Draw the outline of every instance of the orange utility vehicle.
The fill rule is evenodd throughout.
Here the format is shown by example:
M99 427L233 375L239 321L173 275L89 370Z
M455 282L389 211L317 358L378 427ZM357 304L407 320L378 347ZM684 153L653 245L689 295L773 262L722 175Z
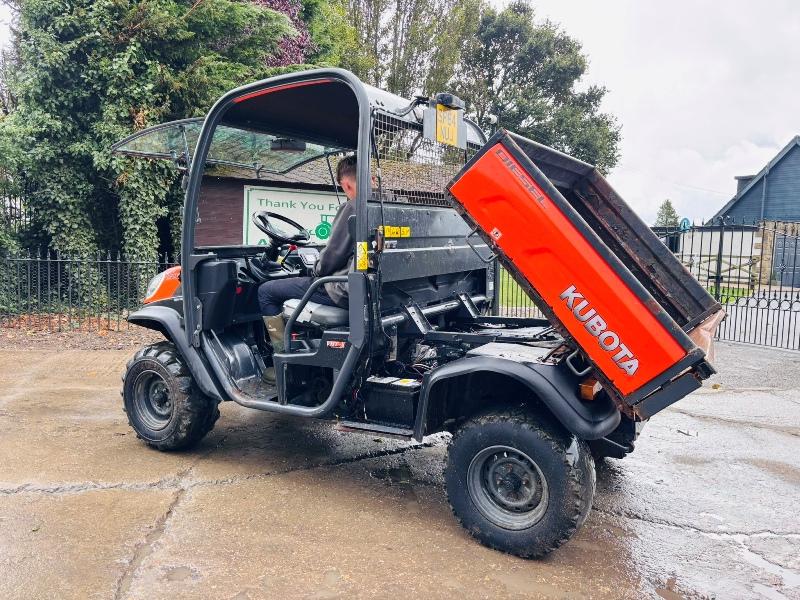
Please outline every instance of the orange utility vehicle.
M140 349L127 365L122 400L131 426L147 445L166 451L190 447L215 427L220 401L279 414L328 420L344 432L419 440L440 432L452 433L445 473L447 495L456 516L471 534L488 546L526 557L541 557L569 539L588 516L595 487L594 457L627 455L647 418L697 388L713 371L706 351L721 309L590 165L506 132L487 140L479 127L464 116L464 102L451 94L407 100L366 85L346 70L320 69L281 75L229 91L203 119L180 120L137 132L113 146L116 153L169 160L186 175L180 266L157 275L149 285L144 307L129 316L130 323L162 332L164 341ZM312 274L326 235L309 235L343 200L354 204L347 224L354 244L352 268L345 274L314 279L304 297L286 301L283 345L267 337L257 297L262 284ZM499 268L495 254L548 318L499 317ZM357 153L357 196L349 201L338 190L334 175L339 159ZM314 291L328 283L347 284L348 295L336 307L311 302Z

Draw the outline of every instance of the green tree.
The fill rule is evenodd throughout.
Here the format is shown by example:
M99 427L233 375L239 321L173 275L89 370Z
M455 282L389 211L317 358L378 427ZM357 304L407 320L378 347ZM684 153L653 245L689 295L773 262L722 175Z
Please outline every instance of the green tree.
M577 85L587 69L587 61L579 43L550 22L536 23L533 9L527 1L516 0L500 11L485 5L477 29L477 35L471 37L462 54L453 83L483 128L490 127L490 115L496 116L501 126L594 164L605 172L617 163L620 131L613 117L599 110L606 89L595 85L579 92Z
M406 97L443 91L455 91L467 101L469 110L485 130L491 128L492 115L498 117L500 125L597 165L606 172L617 163L620 131L614 118L599 109L606 90L599 86L578 87L588 63L579 43L550 22L537 23L530 2L517 0L498 11L483 0L347 0L347 16L357 32L358 48L346 55L340 64L352 70L366 82Z
M454 4L445 21L432 40L433 51L423 87L424 92L429 94L451 90L451 81L462 58L463 49L477 34L479 22L479 16L484 5L483 0L463 0Z
M23 174L34 188L28 202L40 220L43 237L39 240L63 251L86 252L120 245L131 256L152 257L158 248L156 221L174 210L167 201L178 202L175 172L168 165L111 157L108 146L132 131L166 120L203 114L223 91L268 74L268 59L278 50L281 39L294 33L286 16L271 9L231 0L78 0L22 0L15 3L18 14L15 37L18 59L7 82L16 107L0 123L0 158L17 174Z
M659 227L677 227L679 224L679 216L670 200L666 198L661 204L658 209L654 226Z
M302 0L301 17L306 25L312 41L312 45L305 57L306 62L322 66L348 66L355 72L361 72L370 67L370 60L360 49L357 31L348 18L346 0Z
M357 48L341 62L341 66L352 70L368 83L406 97L422 92L444 91L438 88L449 80L460 57L460 49L474 30L481 0L405 0L393 2L386 0L348 0L347 17L357 32Z

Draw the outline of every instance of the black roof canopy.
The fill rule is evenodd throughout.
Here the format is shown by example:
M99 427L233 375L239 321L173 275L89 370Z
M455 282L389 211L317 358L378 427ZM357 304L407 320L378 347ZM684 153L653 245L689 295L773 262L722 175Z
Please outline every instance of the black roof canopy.
M314 141L327 146L353 149L357 146L359 110L357 99L352 89L344 81L328 78L320 78L274 86L237 97L224 115L222 123L243 128L277 133L290 137Z
M281 173L331 151L355 150L358 142L359 116L358 99L351 85L341 79L320 74L320 76L282 83L250 91L245 87L240 95L233 98L218 124L231 140L235 139L234 131L251 132L250 137L240 132L239 141L248 148L258 144L253 135L259 133L311 142L314 147L296 161L281 161L285 169L266 168L267 171ZM135 156L175 160L193 154L205 118L193 118L164 123L137 132L112 145L112 152ZM370 110L390 114L394 119L422 128L422 107L411 108L411 101L372 86L361 84L368 100ZM221 151L215 133L214 144L207 158L208 163L221 163L250 167L257 158L258 152L249 160L233 159L234 153ZM475 123L467 120L467 138L470 143L480 146L485 140L485 136ZM257 161L266 165L270 161Z

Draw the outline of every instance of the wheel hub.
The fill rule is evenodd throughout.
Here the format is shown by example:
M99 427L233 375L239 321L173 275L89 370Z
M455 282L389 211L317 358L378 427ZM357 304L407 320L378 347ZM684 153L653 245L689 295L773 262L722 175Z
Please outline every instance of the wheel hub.
M166 385L161 379L152 383L149 390L150 402L155 412L161 415L168 416L171 412L171 403Z
M468 469L467 483L470 494L477 508L485 517L498 526L508 529L517 530L530 527L541 519L547 508L549 495L546 481L537 464L526 454L516 449L506 446L493 446L484 449L473 458Z
M536 501L537 494L540 490L538 479L533 467L525 461L513 456L493 456L486 462L486 486L492 497L500 505L510 510L526 510L530 504Z
M169 388L166 382L158 372L151 370L145 370L138 375L133 386L133 401L139 417L150 429L157 430L165 428L169 423L173 410L173 404Z

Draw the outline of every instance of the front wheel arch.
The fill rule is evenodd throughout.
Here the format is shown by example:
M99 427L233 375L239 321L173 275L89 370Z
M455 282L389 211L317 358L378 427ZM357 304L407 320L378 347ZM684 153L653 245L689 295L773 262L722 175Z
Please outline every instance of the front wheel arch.
M230 400L214 378L210 368L196 348L188 344L185 332L183 318L175 309L165 306L149 305L129 315L128 320L131 324L158 331L170 342L175 345L196 383L203 393L219 401Z

